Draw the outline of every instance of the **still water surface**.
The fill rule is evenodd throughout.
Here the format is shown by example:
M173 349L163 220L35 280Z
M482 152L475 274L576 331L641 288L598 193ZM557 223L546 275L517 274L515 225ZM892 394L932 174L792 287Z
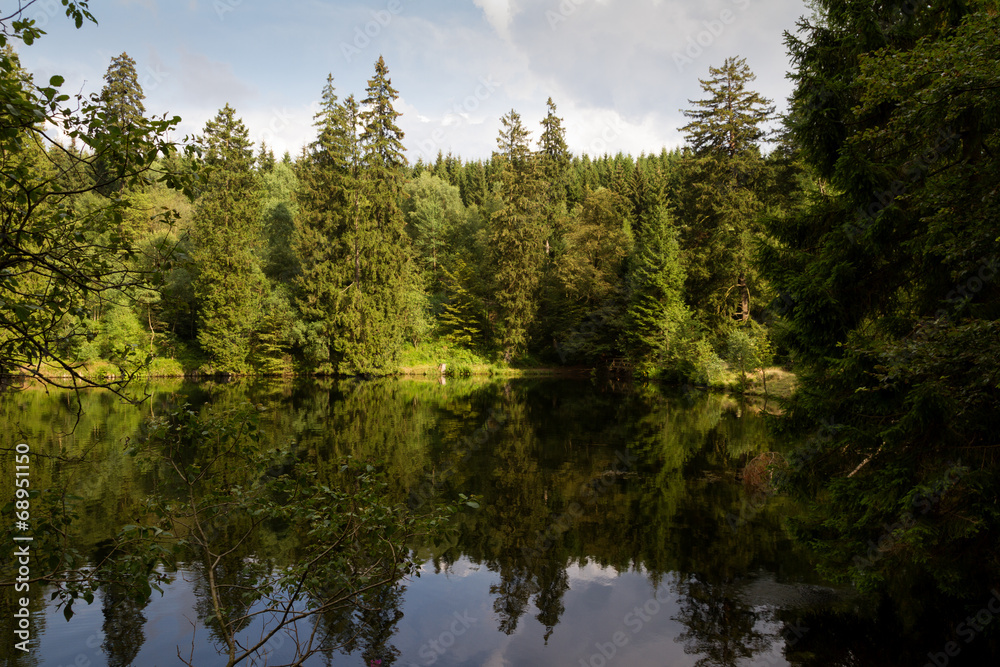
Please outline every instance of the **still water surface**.
M4 445L21 440L62 459L37 458L34 473L39 484L66 482L81 499L82 516L73 530L83 549L93 549L133 518L153 484L151 473L124 452L148 416L183 405L232 404L248 400L268 407L262 426L266 444L290 448L323 467L347 455L384 462L394 484L415 503L431 498L452 501L461 493L477 495L482 506L456 516L452 533L413 546L423 561L420 573L385 592L380 610L345 621L347 644L311 658L307 665L488 665L492 666L813 665L912 664L894 638L880 637L875 623L855 616L852 595L816 577L807 554L790 542L782 520L795 509L786 499L770 497L740 482L741 469L758 454L786 448L772 437L761 411L727 396L692 390L618 386L575 380L434 383L402 380L381 382L314 382L245 384L177 383L152 386L153 397L139 408L122 405L107 394L85 394L78 424L72 395L29 391L2 398L2 417L9 426ZM218 641L200 620L206 609L200 571L184 565L166 575L170 582L144 606L101 592L90 606L79 604L70 622L39 594L35 621L40 641L28 657L3 647L7 665L179 665L178 652L196 665L220 665ZM279 664L291 654L278 642L271 645L266 664Z

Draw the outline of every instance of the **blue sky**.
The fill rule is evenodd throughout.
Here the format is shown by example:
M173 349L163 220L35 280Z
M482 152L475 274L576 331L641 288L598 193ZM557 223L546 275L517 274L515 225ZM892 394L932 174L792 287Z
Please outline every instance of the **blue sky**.
M500 117L513 107L537 137L547 98L552 97L565 124L573 153L655 152L684 143L678 129L686 122L680 111L703 94L697 80L730 55L744 56L758 77L754 87L783 108L791 87L785 76L789 66L781 35L808 11L802 0L301 0L90 0L98 25L86 24L79 31L61 14L59 0L38 0L27 12L50 34L32 46L21 48L22 63L39 78L62 74L68 91L98 92L111 58L125 51L136 61L149 113L181 115L183 133L198 133L223 104L231 103L250 129L252 139L295 154L313 138L312 118L328 73L333 74L340 97L353 93L360 99L378 56L383 54L400 97L397 105L410 161L432 158L439 149L469 158L486 158L495 147Z

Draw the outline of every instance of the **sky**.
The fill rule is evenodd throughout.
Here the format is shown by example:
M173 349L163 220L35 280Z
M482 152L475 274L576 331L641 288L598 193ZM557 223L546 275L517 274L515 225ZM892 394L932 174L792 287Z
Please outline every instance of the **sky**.
M794 31L797 19L808 12L803 0L287 0L91 0L90 7L98 22L78 29L63 14L59 0L36 0L26 14L49 34L34 44L20 49L22 64L42 82L56 73L65 77L64 92L98 92L111 59L125 51L135 60L148 114L183 117L178 136L197 133L227 103L234 107L257 144L264 140L279 156L286 151L296 155L315 138L313 119L328 74L332 74L338 95L363 98L377 58L382 54L399 97L396 105L409 161L433 161L439 150L469 159L487 158L495 148L502 115L515 109L536 141L549 97L555 104L573 154L657 153L683 144L684 110L704 94L699 81L730 56L744 57L757 78L751 86L783 110L791 90L783 31Z

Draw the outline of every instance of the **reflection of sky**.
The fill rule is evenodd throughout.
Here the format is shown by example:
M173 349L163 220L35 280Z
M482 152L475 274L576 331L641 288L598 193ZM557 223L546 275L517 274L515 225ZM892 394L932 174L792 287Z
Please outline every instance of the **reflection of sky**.
M563 597L565 611L547 643L544 637L546 629L535 617L539 611L529 603L512 636L500 633L489 586L499 583L499 575L464 559L436 575L429 566L407 584L402 618L392 642L401 652L397 667L430 665L507 667L558 666L578 667L667 665L679 667L694 665L700 656L684 654L683 644L674 640L686 627L674 619L680 611L672 578L660 583L658 598L650 580L642 572L619 572L592 564L570 565L567 572L570 588ZM191 650L191 623L195 600L189 575L164 588L164 596L156 594L145 610L145 642L134 664L146 666L179 665L177 650L187 659ZM100 647L103 616L99 600L92 605L77 605L74 620L66 624L60 612L49 606L40 655L42 665L74 665L82 653L92 666L107 664ZM208 630L198 627L193 663L197 665L215 665L220 657L208 643ZM779 640L768 655L757 656L756 664L785 665ZM359 666L362 657L337 654L331 664ZM758 630L777 634L778 626L759 624ZM306 665L325 664L318 655ZM645 607L642 617L635 610Z

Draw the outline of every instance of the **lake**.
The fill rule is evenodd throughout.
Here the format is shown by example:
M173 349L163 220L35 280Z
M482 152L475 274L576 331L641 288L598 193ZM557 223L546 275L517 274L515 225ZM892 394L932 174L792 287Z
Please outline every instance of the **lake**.
M882 606L867 604L849 589L818 578L807 551L790 541L784 523L798 508L742 473L750 462L769 452L787 452L793 444L777 441L760 406L696 389L638 386L583 380L550 379L503 381L293 381L222 383L164 382L148 387L152 397L136 408L107 394L28 390L1 397L5 457L12 457L16 442L31 444L33 488L68 488L78 513L66 533L75 548L94 557L124 525L143 520L146 497L163 486L163 470L130 452L148 419L190 404L193 410L250 402L261 406L261 445L291 452L320 471L335 468L344 457L381 462L393 495L415 507L442 502L461 506L446 530L409 545L420 561L419 572L374 592L378 605L323 620L333 639L305 665L479 665L605 667L609 665L923 665L947 641L947 627L934 634L907 628ZM204 569L194 562L181 562L160 573L164 583L148 602L138 602L104 585L89 605L78 601L68 622L40 583L31 588L33 639L27 655L5 642L0 651L8 665L182 665L222 665L220 634L205 620L208 607ZM255 664L280 664L290 659L292 642L276 635ZM264 530L252 548L282 557L281 532ZM12 633L13 594L4 597L7 637ZM259 637L263 626L252 622L240 631L245 640ZM253 552L238 565L252 571L259 563ZM474 497L478 509L462 505L458 493ZM3 480L4 498L13 498L12 480Z

